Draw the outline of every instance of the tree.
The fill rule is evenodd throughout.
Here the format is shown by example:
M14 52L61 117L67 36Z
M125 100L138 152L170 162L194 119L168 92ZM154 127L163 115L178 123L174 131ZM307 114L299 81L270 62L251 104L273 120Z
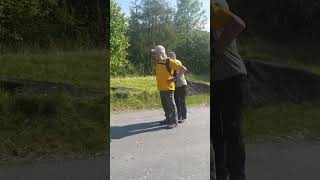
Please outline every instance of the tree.
M128 29L127 18L122 14L121 9L116 3L114 0L111 0L110 5L111 8L110 13L110 67L110 74L113 75L122 75L126 74L129 69L130 71L130 65L127 59L127 53L126 51L129 45L128 42L128 38L126 35L126 33Z
M129 21L129 44L130 42L129 52L130 62L132 62L141 70L141 74L148 75L152 74L154 68L154 63L151 59L150 49L159 44L164 45L168 49L173 49L175 45L175 34L173 21L174 17L174 12L173 8L169 7L167 0L141 0L140 3L136 0L132 2L131 15Z
M210 52L209 48L210 44L209 32L203 31L205 22L206 22L207 18L205 15L205 12L202 8L202 4L197 0L177 0L177 11L175 16L175 20L177 39L177 44L176 48L177 54L184 62L187 67L194 73L209 72Z
M175 23L177 27L177 31L188 36L195 30L202 30L206 21L207 17L205 16L205 12L202 8L202 4L197 0L177 0L177 12L175 18Z

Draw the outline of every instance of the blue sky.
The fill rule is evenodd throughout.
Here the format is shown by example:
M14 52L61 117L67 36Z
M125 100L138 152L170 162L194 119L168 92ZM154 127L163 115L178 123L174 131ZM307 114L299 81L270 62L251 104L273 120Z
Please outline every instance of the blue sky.
M210 0L198 0L203 3L203 8L206 12L207 20L207 24L206 22L205 29L206 31L210 31L210 18L209 20L210 14ZM120 6L125 15L128 16L130 15L130 11L129 11L131 3L131 0L116 0L116 1ZM173 5L175 8L176 0L171 0L171 1L169 0L169 2L173 4Z

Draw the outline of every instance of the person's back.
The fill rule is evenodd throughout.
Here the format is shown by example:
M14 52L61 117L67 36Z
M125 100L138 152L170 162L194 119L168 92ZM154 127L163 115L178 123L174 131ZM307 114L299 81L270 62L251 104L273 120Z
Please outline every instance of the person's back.
M247 74L247 72L245 66L241 57L238 51L237 43L236 39L233 39L232 42L227 45L223 50L223 52L218 53L215 57L215 59L212 64L212 69L213 73L212 75L213 81L216 81L225 79L240 74ZM214 41L219 38L223 30L223 27L224 21L228 21L229 15L227 15L231 12L229 11L229 7L226 1L222 0L217 0L215 4L217 5L213 5L213 37Z
M247 72L243 61L238 51L235 37L245 28L244 22L237 16L228 10L228 6L225 0L213 0L211 12L212 12L212 21L213 29L212 33L213 41L213 48L212 71L211 97L212 106L210 106L212 115L210 125L212 142L215 153L215 160L217 180L245 180L245 150L242 131L243 124L242 113L242 108L246 84L246 76Z

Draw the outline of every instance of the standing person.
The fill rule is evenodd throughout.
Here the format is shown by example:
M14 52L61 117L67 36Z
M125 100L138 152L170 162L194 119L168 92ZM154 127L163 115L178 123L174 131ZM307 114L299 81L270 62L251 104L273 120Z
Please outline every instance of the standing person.
M151 50L152 54L152 56L156 61L157 62L156 67L156 74L157 86L160 93L161 102L167 118L166 119L162 124L167 124L168 129L169 128L173 128L177 126L178 125L177 118L176 105L174 101L174 95L175 85L174 81L185 73L187 69L182 65L179 64L167 57L164 46L159 45L155 47L155 48ZM178 72L175 78L173 75L174 70Z
M186 105L185 101L187 92L187 82L185 78L184 73L183 75L177 78L175 82L176 88L174 92L174 97L177 108L178 116L178 121L179 123L183 123L186 120L187 116L187 112ZM179 64L182 65L181 61L177 59L176 60L176 55L174 52L170 52L169 55L169 57Z
M212 115L211 124L211 137L215 154L216 176L218 180L245 180L245 146L243 140L243 123L242 114L244 95L246 88L246 78L247 72L243 61L238 51L236 40L238 34L245 29L245 23L237 16L229 11L228 3L224 0L211 0L211 6L213 31L211 31L213 36L213 48L212 75L211 102L213 102L211 111Z

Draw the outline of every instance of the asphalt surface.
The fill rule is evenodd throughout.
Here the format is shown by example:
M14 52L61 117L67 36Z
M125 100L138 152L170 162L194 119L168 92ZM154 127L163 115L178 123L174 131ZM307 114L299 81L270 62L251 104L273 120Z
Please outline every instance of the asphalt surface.
M41 162L29 164L9 165L0 167L0 180L108 180L109 178L107 171L107 167L109 167L106 156L101 158L86 160L69 160L67 161L59 160Z
M169 130L159 126L158 121L162 119L164 113L160 110L141 112L134 112L112 115L111 126L111 137L110 168L106 157L102 157L94 159L78 160L60 160L39 162L30 164L22 164L0 165L0 180L109 180L209 180L209 107L199 107L197 108L190 108L188 114L188 120L185 124L181 124L178 128ZM247 153L247 180L320 180L320 142L313 141L311 142L263 143L246 145Z
M110 159L111 159L110 176L110 180L142 180L146 179L155 180L208 180L210 176L210 162L209 158L210 154L209 129L209 120L210 116L209 111L209 107L188 108L188 118L186 122L173 129L167 129L163 126L159 125L159 121L164 120L164 114L162 110L143 112L126 113L111 116L111 146Z

